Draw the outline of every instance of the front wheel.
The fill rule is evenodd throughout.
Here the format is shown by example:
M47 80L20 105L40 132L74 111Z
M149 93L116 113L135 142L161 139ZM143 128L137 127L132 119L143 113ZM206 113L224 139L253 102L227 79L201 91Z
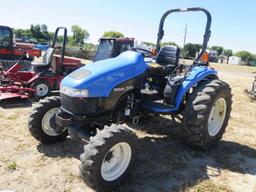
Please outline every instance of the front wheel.
M45 144L49 144L59 142L65 139L68 135L68 131L65 127L61 130L56 131L55 128L55 123L54 119L55 115L58 111L61 105L60 97L56 96L52 96L44 99L37 103L34 108L33 108L29 118L28 125L29 130L32 136L42 143Z
M199 149L206 150L216 146L223 135L228 124L229 119L231 110L232 100L231 90L228 84L224 82L217 79L201 82L198 86L194 88L193 92L189 95L183 111L182 128L182 134L184 138L186 143L191 146Z
M81 162L80 169L82 177L89 186L98 191L108 191L124 180L130 169L134 159L136 153L135 149L136 145L136 136L128 129L121 126L112 125L111 127L105 127L102 131L98 132L95 137L90 138L90 142L84 147L84 153L80 157Z

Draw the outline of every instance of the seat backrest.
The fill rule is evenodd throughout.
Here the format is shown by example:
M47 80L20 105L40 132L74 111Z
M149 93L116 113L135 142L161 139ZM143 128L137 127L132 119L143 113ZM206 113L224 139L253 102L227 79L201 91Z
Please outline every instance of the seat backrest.
M157 63L164 66L171 65L175 66L178 65L180 54L180 50L177 46L167 45L163 47L162 47L157 55L156 60Z
M43 63L48 64L48 66L51 62L53 56L54 50L53 48L49 48L43 56Z

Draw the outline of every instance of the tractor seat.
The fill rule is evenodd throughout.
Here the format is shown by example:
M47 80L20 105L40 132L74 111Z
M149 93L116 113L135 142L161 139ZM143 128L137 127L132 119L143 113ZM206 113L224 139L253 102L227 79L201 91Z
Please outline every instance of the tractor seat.
M149 73L153 75L160 76L165 76L171 74L175 69L178 66L180 54L180 50L177 46L167 45L160 49L160 50L156 58L156 63L149 63L148 65L149 69Z
M53 48L49 48L43 56L43 61L41 62L31 62L32 66L39 67L45 67L50 66L51 61L53 56L54 50Z

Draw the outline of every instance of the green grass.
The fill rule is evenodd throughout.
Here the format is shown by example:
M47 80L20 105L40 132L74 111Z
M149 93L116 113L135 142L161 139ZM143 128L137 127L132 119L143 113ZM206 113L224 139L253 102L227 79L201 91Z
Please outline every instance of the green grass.
M219 185L209 180L205 181L199 183L191 189L187 190L187 192L193 191L194 192L232 192L232 190L230 190L227 186L223 185Z
M17 169L17 165L16 162L12 162L8 164L7 168L12 171L16 170Z

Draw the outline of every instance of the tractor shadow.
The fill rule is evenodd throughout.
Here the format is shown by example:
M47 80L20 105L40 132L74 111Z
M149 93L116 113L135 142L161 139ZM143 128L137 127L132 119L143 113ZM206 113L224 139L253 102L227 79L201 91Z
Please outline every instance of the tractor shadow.
M71 139L69 136L66 140L60 143L58 143L50 145L45 145L41 144L41 143L37 145L37 149L39 153L42 153L48 157L55 158L70 158L75 157L73 158L79 159L80 154L84 152L83 148L85 143L81 141L75 139Z
M169 119L161 116L159 117L152 117L143 120L140 125L134 126L132 127L137 129L137 133L139 140L137 155L133 168L131 169L131 173L126 182L114 191L123 192L138 192L143 191L147 192L178 191L183 191L187 188L197 185L199 181L201 182L210 178L220 176L222 170L227 170L233 172L241 173L245 174L256 175L256 150L247 146L238 143L227 141L221 141L217 148L207 152L196 151L185 145L182 141L179 136L180 125L174 123ZM73 157L79 159L79 155L83 152L84 143L80 141L69 138L66 141L52 145L43 145L39 144L37 148L39 152L44 154L49 157L56 158L60 158Z
M176 124L169 119L159 116L161 117L152 117L143 122L143 126L137 126L136 128L142 131L141 135L144 134L140 139L138 147L139 148L137 158L134 166L132 170L130 176L125 185L121 186L118 191L133 192L137 192L144 191L148 192L177 191L185 191L186 188L192 187L205 180L211 178L220 176L221 172L224 170L243 174L256 175L256 149L238 143L222 140L219 144L217 148L206 152L191 149L181 140L179 131L181 124Z
M4 109L22 108L28 108L32 107L33 101L28 99L23 99L25 100L19 99L15 98L17 99L11 99L7 101L0 101L0 107Z

